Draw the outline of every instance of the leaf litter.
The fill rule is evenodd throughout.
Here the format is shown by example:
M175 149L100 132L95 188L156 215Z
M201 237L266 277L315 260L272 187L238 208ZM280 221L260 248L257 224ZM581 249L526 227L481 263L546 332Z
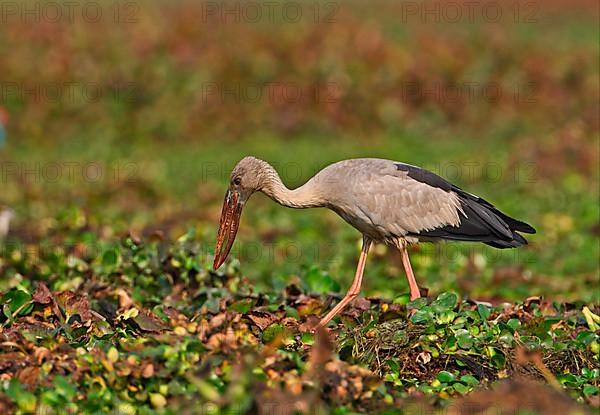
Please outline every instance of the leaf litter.
M326 330L315 330L318 314L329 308L331 297L290 286L279 292L255 294L239 272L216 273L200 269L184 270L178 264L166 280L184 279L192 290L175 285L166 290L162 285L163 270L145 259L152 255L152 248L138 241L137 255L121 262L118 270L110 264L74 290L53 290L48 287L61 285L58 278L37 282L31 294L26 287L5 293L1 323L0 378L5 386L0 399L19 410L33 406L60 409L74 404L81 411L110 410L126 404L141 410L174 410L185 413L213 407L251 413L269 408L284 414L287 407L305 413L350 411L372 413L394 408L401 410L416 404L436 409L453 402L467 403L488 399L498 390L516 390L523 381L549 398L580 408L598 406L598 330L592 330L588 323L599 311L597 305L586 309L570 304L551 304L536 296L517 303L490 306L468 300L462 301L452 292L404 304L373 298L359 298ZM165 258L171 263L184 264L187 253L175 245ZM122 276L115 288L106 281L116 273ZM59 389L67 381L71 389Z

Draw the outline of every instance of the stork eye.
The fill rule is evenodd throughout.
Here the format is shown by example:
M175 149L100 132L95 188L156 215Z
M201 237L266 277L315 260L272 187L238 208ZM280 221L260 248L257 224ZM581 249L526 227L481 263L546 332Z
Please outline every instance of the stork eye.
M239 176L235 178L234 177L233 183L236 185L240 185L242 180L241 181L241 177Z

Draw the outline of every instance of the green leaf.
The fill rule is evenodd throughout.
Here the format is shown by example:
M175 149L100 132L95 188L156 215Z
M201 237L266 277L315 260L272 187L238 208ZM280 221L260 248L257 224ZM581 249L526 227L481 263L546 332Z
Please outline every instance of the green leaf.
M495 347L491 346L486 346L486 351L492 362L494 364L499 368L503 368L505 363L505 357L502 351Z
M583 388L583 394L588 397L591 396L598 394L599 389L598 386L591 385L589 384L585 384Z
M119 255L116 249L107 249L109 250L105 251L102 257L102 264L105 266L110 266L115 265L117 264Z
M400 366L397 360L398 359L391 358L387 360L384 362L388 365L390 372L397 372L400 370Z
M452 310L456 306L458 299L457 294L446 292L439 295L436 300L432 304L432 308L436 313L440 313L445 311Z
M322 294L339 291L340 287L338 283L331 278L330 275L318 268L319 267L311 267L303 280L303 282L308 290L311 292Z
M303 333L301 336L301 340L303 344L308 345L313 345L315 340L314 337L315 336L311 333Z
M473 386L479 384L479 383L478 379L471 375L468 374L466 375L461 376L460 381L470 386Z
M439 315L438 320L440 323L444 324L448 324L454 321L456 314L454 311L444 311Z
M486 320L488 319L491 313L490 308L482 304L478 304L477 309L478 312L481 318L481 319Z
M500 342L509 346L512 346L514 342L514 336L510 333L506 331L503 334L498 337L499 342Z
M426 309L420 309L422 310L417 310L410 318L412 323L416 324L425 323L429 321L431 321L432 317L430 311Z
M470 387L465 385L461 383L455 383L454 382L453 387L456 391L462 395L463 395L467 394L470 390Z
M393 303L394 304L398 304L407 305L410 301L410 294L406 293L404 293L394 298Z
M440 371L436 377L440 382L446 383L450 383L454 381L455 380L455 376L451 373L447 371Z
M292 317L298 319L300 318L300 315L297 309L286 305L285 308L286 314L288 317ZM277 311L275 310L277 309L273 310L271 311Z
M471 335L467 333L464 333L459 336L457 340L458 340L458 346L463 349L470 349L473 345L473 340Z
M66 378L62 376L56 376L54 380L54 385L56 393L64 398L68 401L71 401L75 396L77 392L77 388Z
M4 316L10 321L14 320L13 319L12 311L11 310L9 304L3 304L2 309Z
M457 340L455 336L448 336L444 342L443 344L445 349L455 349L456 343L457 345Z
M577 377L572 374L568 373L567 373L556 376L558 380L561 384L572 387L576 387L578 386L580 382L578 381Z
M10 381L6 394L12 401L16 403L19 408L23 411L28 412L33 412L36 407L36 398L34 394L26 391L23 387L17 380L13 378Z
M517 319L513 318L509 320L508 319L507 326L508 326L515 331L517 331L521 326L521 322Z
M139 315L139 309L132 307L118 316L117 318L119 318L123 320L126 320L131 319Z
M2 296L2 298L0 301L3 305L7 305L12 315L23 306L32 300L32 296L27 292L23 290L19 289L13 288ZM19 313L21 315L25 315L29 313L32 309L32 305L30 306L26 306L21 309Z
M249 312L252 307L254 303L253 300L249 299L245 299L232 303L229 307L230 310L236 311L243 314Z
M585 345L587 345L591 344L594 340L596 340L598 336L593 332L589 331L582 331L577 335L576 340L579 342Z
M408 309L420 309L426 306L427 306L427 298L421 297L409 302L407 306Z
M279 336L283 335L284 331L285 333L285 328L280 324L276 323L271 325L265 329L262 336L263 342L264 343L269 343L271 342Z

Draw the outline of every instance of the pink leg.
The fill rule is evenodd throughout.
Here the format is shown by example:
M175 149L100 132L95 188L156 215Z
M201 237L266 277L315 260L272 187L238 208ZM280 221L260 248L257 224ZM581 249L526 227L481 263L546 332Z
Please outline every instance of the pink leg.
M415 298L420 298L420 291L415 278L410 262L407 250L405 246L400 248L400 249L403 266L405 270L407 278L410 288L410 297L411 301L417 299Z
M351 286L346 294L338 304L319 322L319 326L325 327L327 323L346 307L348 303L358 296L360 292L361 284L365 265L368 252L371 244L370 240L365 237L363 239L363 244L355 276Z

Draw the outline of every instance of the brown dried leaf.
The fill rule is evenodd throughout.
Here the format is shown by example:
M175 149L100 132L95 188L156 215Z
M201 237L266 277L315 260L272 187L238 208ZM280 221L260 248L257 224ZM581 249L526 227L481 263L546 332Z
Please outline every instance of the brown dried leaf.
M314 331L317 327L320 321L319 317L315 315L309 315L306 319L306 321L302 323L298 326L298 330L302 333L310 332Z
M154 376L154 367L152 363L148 363L144 368L142 371L142 377L145 378L150 378Z
M221 313L216 315L211 319L210 318L209 325L210 329L213 330L220 327L227 319L227 315L225 313Z
M236 337L232 329L228 328L225 333L219 332L213 335L209 338L207 343L207 347L212 350L226 350L235 349L237 345L236 342Z
M33 385L37 383L39 372L39 367L29 366L22 369L18 372L16 376L20 383L27 385Z
M66 291L58 294L57 301L62 305L66 312L68 316L78 314L83 322L89 321L93 319L93 314L91 313L89 301L86 295L81 295L74 293L70 291Z
M0 354L0 372L4 372L13 371L20 366L26 365L26 357L23 353L19 352L9 352Z
M321 301L313 298L307 297L305 301L304 301L299 305L296 308L300 316L320 314L323 309L323 305Z
M33 354L35 359L38 364L40 364L45 360L47 360L49 356L50 357L50 350L44 347L36 347Z
M7 414L11 413L15 413L16 409L15 405L11 399L7 397L4 393L0 393L0 408L2 408L3 412ZM4 373L3 375L0 375L0 379L3 380L9 380L3 378Z
M116 292L116 293L119 298L119 306L121 309L126 310L134 306L134 302L133 301L129 295L125 290L120 288Z
M44 304L50 304L53 298L52 294L44 282L39 282L33 295L33 301L37 303Z
M370 309L371 305L371 301L363 297L358 297L351 302L351 307L357 309L361 311L366 311Z
M202 341L206 341L208 333L209 333L210 329L208 321L206 319L202 319L199 323L197 330L198 335L200 340Z
M165 307L164 310L165 314L169 317L173 326L187 326L189 322L189 319L183 314L179 312L179 311L172 307Z
M166 328L165 324L152 312L149 310L144 309L140 309L138 315L135 317L133 319L140 328L145 331L152 332L160 332Z
M256 312L247 316L252 322L262 330L266 329L268 327L276 321L277 319L273 314L260 312Z

